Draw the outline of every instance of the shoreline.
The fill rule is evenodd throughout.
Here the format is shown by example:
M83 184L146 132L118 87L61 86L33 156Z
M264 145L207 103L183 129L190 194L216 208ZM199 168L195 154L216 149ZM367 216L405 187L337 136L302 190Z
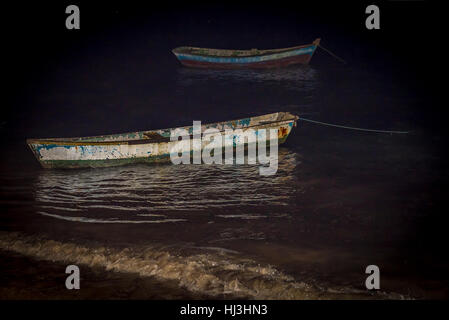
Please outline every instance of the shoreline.
M231 258L223 253L218 254L206 253L182 255L149 248L126 248L121 250L105 247L89 247L21 235L14 233L5 233L0 238L0 271L0 299L141 299L200 299L215 300L238 299L320 300L335 299L339 300L352 299L411 299L399 293L373 292L347 287L327 287L294 278L269 265L262 265L247 258L237 257ZM81 290L66 290L65 281L68 276L64 271L69 264L75 264L80 268Z

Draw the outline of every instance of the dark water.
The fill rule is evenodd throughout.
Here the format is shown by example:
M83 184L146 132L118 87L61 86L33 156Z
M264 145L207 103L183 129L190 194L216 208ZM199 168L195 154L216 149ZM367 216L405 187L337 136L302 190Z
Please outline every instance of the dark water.
M6 122L1 129L19 137L6 142L0 169L0 249L25 255L31 259L73 263L111 273L130 274L171 284L159 289L164 298L179 298L178 289L217 298L235 297L252 298L448 298L447 256L444 244L441 207L446 196L447 172L444 166L444 138L438 129L429 126L424 117L428 101L425 92L417 90L415 81L406 82L407 74L348 64L344 66L316 55L309 66L271 70L213 71L181 68L171 56L157 52L149 56L142 50L131 55L104 49L75 62L57 62L41 81L29 87L24 102L28 112L15 115L17 128ZM358 127L412 131L406 135L371 134L319 126L301 121L279 151L279 168L276 176L259 176L257 165L178 165L138 165L113 168L62 171L41 169L22 139L26 137L79 136L188 125L194 120L205 122L226 120L286 110L307 118ZM379 266L381 273L381 290L375 294L365 290L365 268L371 264ZM123 285L106 278L93 286L100 291ZM14 268L21 271L28 262L17 258ZM121 298L112 290L105 298ZM3 287L15 286L4 279Z

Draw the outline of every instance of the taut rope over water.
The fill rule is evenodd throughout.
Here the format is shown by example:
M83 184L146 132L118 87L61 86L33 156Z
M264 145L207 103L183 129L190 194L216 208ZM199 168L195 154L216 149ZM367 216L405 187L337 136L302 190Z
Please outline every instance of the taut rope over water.
M327 123L314 120L308 119L301 117L299 117L299 120L322 125L340 128L353 130L369 132L381 133L398 134L405 134L410 133L407 131L397 131L385 130L369 129L353 127L346 126L334 124Z
M339 57L335 54L333 53L329 50L325 48L320 44L318 44L318 48L319 47L335 58L344 64L347 64L347 62L343 59Z

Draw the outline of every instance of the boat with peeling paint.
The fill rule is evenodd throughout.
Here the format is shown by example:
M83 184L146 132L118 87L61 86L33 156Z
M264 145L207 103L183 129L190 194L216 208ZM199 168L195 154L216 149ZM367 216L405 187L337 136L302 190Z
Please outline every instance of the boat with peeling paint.
M319 37L310 44L286 48L263 50L254 49L248 50L235 50L215 49L192 47L179 47L171 50L183 66L199 68L220 68L225 69L248 68L270 68L286 66L294 64L308 64L320 42Z
M170 154L178 141L170 141L171 133L177 129L183 129L190 134L188 142L191 146L191 135L193 131L193 126L136 132L87 137L63 138L30 139L26 142L43 168L84 168L107 167L138 163L152 163L170 160ZM203 134L200 145L201 151L208 143L205 130L214 128L224 136L223 146L230 142L234 148L240 144L247 144L245 133L248 129L254 130L256 135L263 129L273 129L277 130L278 144L285 142L293 127L296 126L297 116L288 112L280 112L236 120L201 125L201 130ZM233 130L234 135L229 137L224 133L228 130ZM271 135L267 135L267 141L271 139ZM194 146L189 150L195 150ZM241 129L240 133L236 129Z

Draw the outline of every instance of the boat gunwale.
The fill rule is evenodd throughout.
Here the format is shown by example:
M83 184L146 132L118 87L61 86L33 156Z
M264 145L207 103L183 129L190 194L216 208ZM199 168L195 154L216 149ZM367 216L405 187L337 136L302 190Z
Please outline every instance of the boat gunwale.
M105 141L75 141L75 139L91 139L103 137L106 135L101 135L97 136L82 137L62 138L48 138L38 139L34 138L28 139L26 141L28 145L34 144L47 145L77 146L100 145L128 145L147 144L145 141L148 141L148 144L169 142L170 141L155 141L155 139L131 139L127 140ZM278 119L271 121L267 120L265 121L261 120L261 123L236 129L246 129L256 127L269 127L271 124L296 122L299 118L299 117L289 112L277 112L278 116L280 114L285 114L292 117L285 119ZM124 135L140 133L146 133L166 130L170 130L186 128L190 128L192 126L187 126L183 127L177 127L165 129L160 129L147 131L131 132L119 134L117 135ZM219 125L219 124L237 121L247 118L228 121L224 121L207 124L205 126ZM260 117L275 114L275 113L258 116ZM218 132L225 132L223 129ZM64 140L62 139L74 139L72 140ZM253 119L257 117L249 117Z
M205 57L226 58L239 58L258 57L267 56L280 53L292 51L312 46L318 46L321 39L317 37L312 43L308 44L284 48L274 49L265 49L261 50L257 49L246 49L242 50L238 49L226 49L206 48L185 46L179 47L172 49L172 51L175 55L182 54L188 55ZM192 53L192 50L206 50L209 52L214 50L218 51L227 52L241 51L239 52L249 53L245 55L241 55L233 56L232 54L228 55L222 55L202 54ZM250 54L254 50L258 50L259 53L255 54ZM182 49L187 50L183 52Z

